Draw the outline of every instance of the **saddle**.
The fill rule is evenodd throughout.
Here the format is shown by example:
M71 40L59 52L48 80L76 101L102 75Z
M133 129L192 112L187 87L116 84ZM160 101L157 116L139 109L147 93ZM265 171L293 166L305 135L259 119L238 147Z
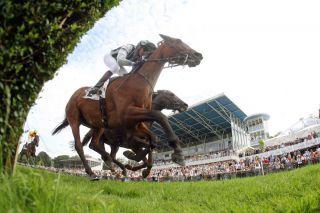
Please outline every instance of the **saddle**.
M100 91L95 94L88 96L90 95L88 95L90 91L93 87L91 87L85 90L85 96L84 94L83 98L94 100L98 100L97 101L101 99L102 97L104 100L105 96L105 92L107 87L117 79L121 76L115 76L117 77L112 77L106 81L102 87L98 89Z
M84 98L99 101L100 110L102 117L102 122L107 129L108 124L107 123L107 115L105 103L105 92L107 87L114 82L114 81L120 77L121 76L115 76L117 77L112 77L106 81L102 87L101 87L97 93L90 96L88 95L92 87L88 88L85 92L86 93L85 96L82 97Z

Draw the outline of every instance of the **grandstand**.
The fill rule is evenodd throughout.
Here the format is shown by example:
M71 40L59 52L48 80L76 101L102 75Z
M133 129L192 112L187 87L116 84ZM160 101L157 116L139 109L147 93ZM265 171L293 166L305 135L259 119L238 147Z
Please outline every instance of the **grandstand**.
M192 106L186 111L181 113L170 115L168 118L173 129L181 141L181 145L185 156L187 166L202 165L219 162L223 162L232 161L237 162L244 159L248 156L261 158L269 156L275 156L306 149L314 148L320 144L319 136L311 134L320 132L320 118L310 117L306 119L301 119L287 130L275 138L269 138L267 121L271 117L265 113L261 113L248 116L234 103L224 94L221 94ZM155 169L161 169L178 167L171 160L172 149L168 145L166 136L158 124L155 124L152 130L158 137L162 146L158 147L155 156ZM265 140L265 148L259 147L257 141L261 139Z
M287 142L296 140L296 138L302 138L307 137L310 133L311 132L319 132L320 130L320 119L312 116L311 116L307 118L302 118L300 119L290 127L284 131L279 135L277 137L271 138L265 141L267 146L279 145Z
M250 145L250 137L247 131L246 124L244 121L247 116L241 109L224 94L221 94L190 107L187 111L169 116L168 118L171 126L181 141L181 145L186 158L197 155L203 155L218 152L225 151L227 152L231 150L235 151L244 149ZM160 141L161 146L157 148L157 152L155 155L155 160L169 160L172 152L167 142L167 138L162 129L158 124L154 124L152 130L157 136ZM233 156L229 156L230 160Z

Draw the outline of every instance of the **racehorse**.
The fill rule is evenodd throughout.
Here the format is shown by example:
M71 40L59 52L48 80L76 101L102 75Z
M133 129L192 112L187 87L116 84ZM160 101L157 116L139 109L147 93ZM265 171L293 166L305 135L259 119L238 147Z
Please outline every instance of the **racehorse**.
M172 156L172 161L178 164L184 165L184 159L178 138L173 131L168 121L166 116L159 111L151 110L151 106L153 89L166 63L172 66L185 65L192 67L197 66L202 61L202 55L191 48L179 39L168 37L170 36L160 35L164 41L159 42L159 46L145 61L137 71L119 78L107 86L105 105L107 113L107 129L123 129L127 132L131 132L135 129L149 138L149 141L153 141L153 136L149 129L144 127L140 122L156 121L161 126L168 137L170 146L175 150ZM92 100L83 98L85 94L83 89L79 88L71 97L66 107L66 117L62 123L53 131L53 135L66 126L70 125L75 141L75 148L82 161L86 171L89 176L95 176L88 164L85 158L81 141L79 127L81 123L93 130L90 147L100 154L106 165L112 169L110 154L105 151L104 144L100 142L100 138L104 132L105 127L99 108L99 104Z
M126 138L122 136L118 140L119 134L126 135L126 132L121 132L117 134L113 131L109 129L106 129L101 139L104 143L110 145L111 149L111 153L110 155L114 163L116 163L122 170L122 174L126 177L126 168L130 170L135 171L147 167L147 169L143 171L143 177L147 177L152 167L152 154L153 146L150 141L140 138L136 138L130 142L124 141L120 139ZM182 112L188 109L188 105L176 96L175 94L168 90L159 90L153 94L152 99L152 110L160 111L165 109ZM143 164L138 166L132 167L128 165L124 165L116 159L116 155L120 147L126 148L128 149L132 149L132 152L128 150L123 153L127 158L138 162L142 160ZM90 130L83 139L82 144L84 146L88 143L92 136L92 130ZM146 124L150 128L152 124L151 122ZM149 154L147 159L145 154Z
M26 156L26 158L28 161L32 158L34 159L36 156L36 147L38 147L39 143L39 136L37 135L35 135L32 141L33 142L27 143L29 144L24 145L19 155L19 160L21 161L23 156Z

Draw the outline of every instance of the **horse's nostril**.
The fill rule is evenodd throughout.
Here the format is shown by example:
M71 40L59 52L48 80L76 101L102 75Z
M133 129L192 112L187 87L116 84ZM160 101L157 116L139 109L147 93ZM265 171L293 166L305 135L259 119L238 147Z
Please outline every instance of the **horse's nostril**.
M203 57L201 53L196 52L194 55L199 59L203 59Z

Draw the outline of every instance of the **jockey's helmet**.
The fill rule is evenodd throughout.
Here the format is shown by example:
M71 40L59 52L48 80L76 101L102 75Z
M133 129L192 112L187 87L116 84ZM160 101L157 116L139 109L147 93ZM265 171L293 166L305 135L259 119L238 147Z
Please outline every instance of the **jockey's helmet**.
M141 40L137 45L137 47L140 47L144 49L144 51L146 51L150 52L155 50L156 49L156 45L151 42L147 40Z
M36 130L32 130L29 132L29 136L34 136L38 133L37 132Z

